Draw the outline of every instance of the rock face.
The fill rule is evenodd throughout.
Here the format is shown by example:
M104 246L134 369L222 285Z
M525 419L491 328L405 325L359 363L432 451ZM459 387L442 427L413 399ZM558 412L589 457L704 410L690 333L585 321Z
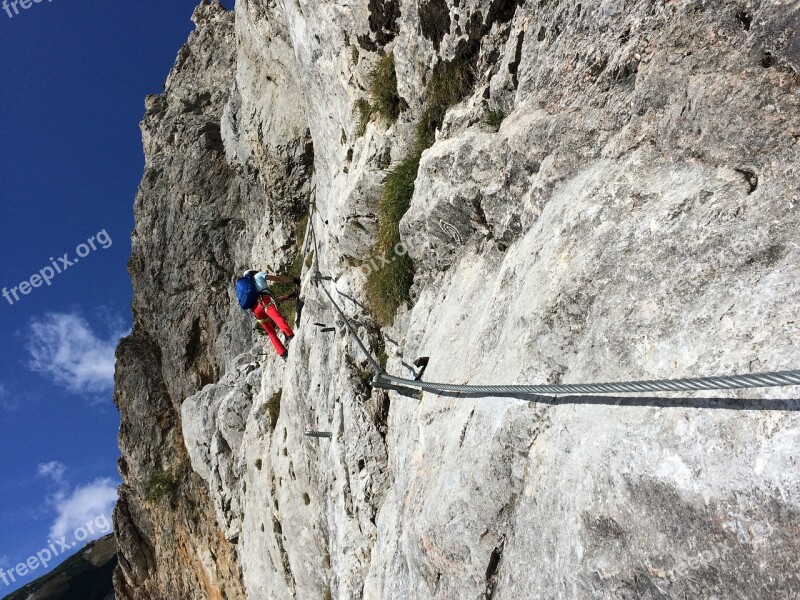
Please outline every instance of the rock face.
M254 346L249 324L227 294L234 274L254 264L278 269L281 247L292 241L295 220L308 198L312 160L308 134L299 104L273 111L276 121L267 135L240 121L247 115L260 114L257 100L242 100L241 90L272 77L272 68L286 78L279 65L249 69L239 55L234 15L217 4L202 4L193 15L198 28L181 51L162 95L147 98L147 111L142 126L146 158L145 174L135 203L136 225L129 268L135 289L133 333L118 347L116 401L122 415L120 435L122 487L114 521L120 545L120 564L115 580L118 598L245 598L236 546L226 539L215 519L214 500L203 478L191 469L180 408L187 397L236 368L236 356ZM258 148L263 156L236 154L249 145ZM238 158L229 162L228 151Z
M122 488L115 518L120 560L114 583L118 599L461 598L792 598L800 595L800 422L799 388L601 398L475 398L425 394L421 400L369 388L368 363L310 274L313 259L372 353L388 352L387 370L400 376L417 357L431 357L424 379L452 383L596 382L784 370L800 366L800 170L800 9L795 3L687 1L517 2L512 0L301 2L237 1L235 11L204 1L193 15L198 28L182 50L162 95L148 98L143 130L147 163L137 202L130 270L135 289L133 333L119 347L116 400L121 412ZM434 144L422 154L411 205L398 226L415 268L412 306L401 308L391 328L379 329L365 304L365 262L376 235L382 182L413 146L415 127L431 102L426 84L453 65L469 72L469 92L447 112ZM235 302L231 283L249 266L280 272L302 262L305 307L286 363L279 361ZM393 53L403 110L394 124L374 115L361 134L356 106L370 97L371 71L385 53ZM310 211L316 234L305 243L295 225ZM330 431L331 439L305 437L306 430Z

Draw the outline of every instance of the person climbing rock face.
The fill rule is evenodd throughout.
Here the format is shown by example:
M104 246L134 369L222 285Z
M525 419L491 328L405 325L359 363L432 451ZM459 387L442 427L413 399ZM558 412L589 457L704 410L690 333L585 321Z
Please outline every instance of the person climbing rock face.
M270 291L268 282L301 284L299 279L285 276L269 275L260 271L250 270L245 272L243 276L236 281L236 290L238 301L243 309L252 311L257 320L269 337L272 344L276 351L282 359L286 360L288 353L286 346L277 335L276 326L284 334L286 345L294 337L294 333L278 309L277 303L297 297L296 292L278 297L273 297Z

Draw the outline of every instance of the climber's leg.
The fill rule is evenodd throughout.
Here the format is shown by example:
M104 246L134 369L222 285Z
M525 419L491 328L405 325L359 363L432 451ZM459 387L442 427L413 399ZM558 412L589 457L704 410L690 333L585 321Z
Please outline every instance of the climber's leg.
M266 310L267 315L271 318L282 332L288 337L294 336L294 333L282 315L274 304L269 304Z
M274 324L272 320L265 311L263 306L259 304L253 310L253 312L259 322L269 337L272 344L278 354L282 356L286 354L287 350L277 335Z

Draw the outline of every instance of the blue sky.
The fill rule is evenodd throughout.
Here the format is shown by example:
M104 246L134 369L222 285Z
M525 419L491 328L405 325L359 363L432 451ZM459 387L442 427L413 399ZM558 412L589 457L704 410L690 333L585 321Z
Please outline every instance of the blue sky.
M10 17L0 8L0 68L2 72L0 124L0 284L10 299L0 298L0 568L9 569L45 548L54 536L72 538L76 528L110 510L119 478L116 468L118 416L112 402L113 349L117 339L129 329L131 289L126 269L133 223L132 204L144 165L139 128L145 95L159 92L180 47L194 27L189 18L198 0L146 0L137 2L70 0L40 1ZM8 587L0 577L0 597L48 571L42 567Z

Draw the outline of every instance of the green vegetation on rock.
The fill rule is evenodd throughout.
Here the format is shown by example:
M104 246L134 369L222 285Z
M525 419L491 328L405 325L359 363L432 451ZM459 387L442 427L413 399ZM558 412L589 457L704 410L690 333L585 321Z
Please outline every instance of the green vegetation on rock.
M425 103L421 117L416 126L413 144L407 156L397 165L389 170L378 207L378 235L369 262L373 267L367 278L366 291L370 306L380 325L390 325L399 306L410 301L410 290L414 276L413 263L406 253L399 253L395 251L400 241L399 222L410 206L422 153L434 143L436 130L442 125L447 109L460 101L469 93L474 81L473 67L470 62L457 62L440 63L434 71L427 85Z
M380 59L371 73L369 83L369 100L362 98L356 102L357 122L357 132L359 136L363 135L372 116L377 113L386 119L390 124L395 122L399 116L402 109L403 103L397 89L397 78L393 54L388 54Z
M486 112L484 118L484 122L489 126L496 130L498 130L500 126L506 117L505 111L500 110L490 110Z
M400 116L402 102L397 89L397 79L393 54L388 54L379 60L370 77L370 92L371 104L373 111L378 113L392 123Z
M159 469L153 469L150 473L149 478L145 487L146 500L150 502L156 502L166 498L171 499L177 488L177 477L170 471L166 471Z

